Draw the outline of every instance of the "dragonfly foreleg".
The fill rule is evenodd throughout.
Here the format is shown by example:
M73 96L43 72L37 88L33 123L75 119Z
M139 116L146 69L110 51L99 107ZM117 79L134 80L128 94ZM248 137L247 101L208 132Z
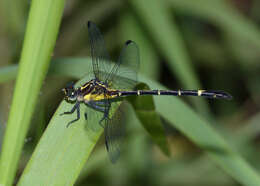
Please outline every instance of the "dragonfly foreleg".
M71 110L72 111L65 112L59 115L70 114L71 114L75 112L76 109L77 111L77 118L69 122L66 127L70 127L68 126L75 122L79 120L80 118L80 102L77 102Z
M61 116L67 114L71 114L75 112L75 111L79 106L80 103L78 101L73 107L71 110L71 111L64 112L59 115Z
M80 118L80 108L79 106L76 108L77 112L77 118L69 122L66 127L68 128L69 126L70 125L75 122L79 120Z

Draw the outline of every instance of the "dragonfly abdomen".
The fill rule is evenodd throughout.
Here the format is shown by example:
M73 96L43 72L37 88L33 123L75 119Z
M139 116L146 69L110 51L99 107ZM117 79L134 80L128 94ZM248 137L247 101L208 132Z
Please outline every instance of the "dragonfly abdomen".
M120 92L120 96L125 96L138 95L136 96L143 95L163 95L180 96L200 96L208 98L228 99L230 99L232 98L232 96L223 91L205 90L138 90L134 91L122 91Z

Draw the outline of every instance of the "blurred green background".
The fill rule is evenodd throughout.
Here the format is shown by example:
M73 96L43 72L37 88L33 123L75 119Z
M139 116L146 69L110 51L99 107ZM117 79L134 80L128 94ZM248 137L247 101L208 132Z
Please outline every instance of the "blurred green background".
M117 0L67 0L56 45L52 55L53 59L90 56L86 22L90 20L96 23L104 35L107 48L111 55L112 59L116 60L125 41L131 39L139 45L141 61L140 74L158 82L170 89L219 89L230 93L233 97L233 101L213 100L203 100L203 98L179 98L186 102L201 118L210 122L213 128L225 138L256 170L260 169L259 149L260 115L260 78L260 31L259 27L260 19L260 3L256 0L222 0L208 1L198 0L194 1L186 0L131 0L127 1ZM188 138L163 119L164 126L171 155L167 158L153 142L140 123L130 109L127 127L127 135L121 157L117 164L113 165L109 162L102 138L98 143L88 162L84 167L75 185L179 185L183 186L192 185L217 185L233 186L241 184L231 177L214 163L207 155ZM30 4L29 0L0 0L0 62L2 69L0 69L0 123L0 138L3 134L13 94L15 66L19 61ZM72 79L68 76L56 76L52 74L46 77L41 91L38 97L38 101L21 156L15 182L17 182L44 130L63 97L60 90Z

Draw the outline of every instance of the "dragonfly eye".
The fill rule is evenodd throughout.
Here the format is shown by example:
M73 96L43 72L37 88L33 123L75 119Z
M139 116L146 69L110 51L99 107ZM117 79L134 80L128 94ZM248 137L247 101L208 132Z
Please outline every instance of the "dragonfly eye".
M68 96L70 97L74 97L75 95L75 89L74 88L72 89L68 89Z
M70 102L72 101L72 102L76 100L77 95L76 91L78 91L74 88L74 84L75 83L72 82L68 83L66 87L61 90L63 91L65 95L65 99Z

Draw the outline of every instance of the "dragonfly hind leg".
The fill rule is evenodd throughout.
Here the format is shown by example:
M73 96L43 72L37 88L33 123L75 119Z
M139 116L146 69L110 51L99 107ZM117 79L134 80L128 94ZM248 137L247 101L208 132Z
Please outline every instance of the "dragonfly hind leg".
M105 115L105 112L104 115L100 121L99 120L99 125L104 128L105 128L105 124L102 122L106 119L109 119L108 116Z
M109 115L110 105L104 112L104 114L102 118L99 122L100 125L104 128L105 128L105 124L102 122L106 119L109 120Z
M105 109L104 104L105 103L101 102L87 101L89 102L84 102L92 108L96 110L101 112L105 112Z
M105 126L106 125L102 122L106 119L109 119L108 114L108 113L110 106L107 102L99 101L89 101L85 103L90 106L92 108L105 114L103 115L102 119L99 121L99 125L104 128ZM87 118L86 114L85 113L85 118Z

